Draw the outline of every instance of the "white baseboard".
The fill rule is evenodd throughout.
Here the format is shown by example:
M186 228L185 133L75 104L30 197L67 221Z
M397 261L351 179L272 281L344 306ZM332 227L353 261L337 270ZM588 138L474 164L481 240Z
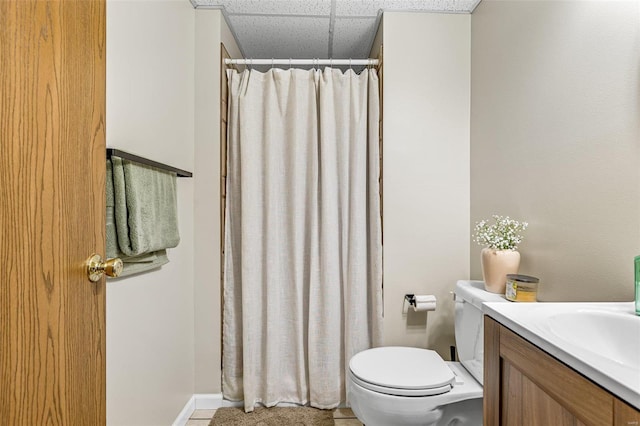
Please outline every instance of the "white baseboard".
M195 403L195 409L217 409L223 407L223 399L222 394L194 394L193 399L194 397Z
M222 394L194 394L185 405L171 426L185 426L194 411L202 409L216 409L223 406L223 401Z
M175 420L171 426L185 426L194 410L195 410L195 399L193 395L188 401Z

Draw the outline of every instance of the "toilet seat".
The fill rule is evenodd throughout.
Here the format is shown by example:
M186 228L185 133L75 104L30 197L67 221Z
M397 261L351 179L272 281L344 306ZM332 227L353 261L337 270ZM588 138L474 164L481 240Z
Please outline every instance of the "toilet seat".
M450 392L456 377L453 372L436 352L424 349L405 347L381 347L363 351L352 357L349 366L352 380L360 386L375 392L399 396L428 396Z

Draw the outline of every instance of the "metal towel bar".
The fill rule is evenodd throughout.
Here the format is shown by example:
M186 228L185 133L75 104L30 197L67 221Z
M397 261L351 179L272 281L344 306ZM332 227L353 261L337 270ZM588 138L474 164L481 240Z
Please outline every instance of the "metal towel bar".
M160 169L176 173L177 177L191 177L193 176L192 172L187 171L180 169L142 157L132 154L126 152L118 149L112 148L106 148L106 156L108 160L111 156L115 156L124 159L132 161Z

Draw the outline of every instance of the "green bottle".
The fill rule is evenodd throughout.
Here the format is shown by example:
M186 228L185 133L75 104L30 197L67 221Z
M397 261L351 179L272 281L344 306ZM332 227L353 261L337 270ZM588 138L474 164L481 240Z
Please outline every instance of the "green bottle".
M634 258L635 272L635 309L636 315L640 315L640 255Z

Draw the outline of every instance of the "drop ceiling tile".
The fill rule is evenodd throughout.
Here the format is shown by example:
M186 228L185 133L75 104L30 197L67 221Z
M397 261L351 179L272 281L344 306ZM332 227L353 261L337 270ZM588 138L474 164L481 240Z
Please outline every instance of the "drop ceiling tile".
M280 16L261 16L229 15L230 24L233 26L247 58L328 58L329 26L329 18L284 17Z
M275 14L282 15L330 15L331 9L331 0L228 0L196 0L195 2L200 6L223 6L228 14L267 14L271 15Z
M337 18L335 22L333 42L333 57L341 59L355 58L368 58L370 47L377 30L376 23L376 18Z
M458 12L456 11L469 12L475 5L478 0L336 0L336 16L377 16L379 9L394 11L404 10L409 11L443 11Z
M336 16L366 16L373 17L377 16L379 10L383 8L385 1L383 0L336 0Z

